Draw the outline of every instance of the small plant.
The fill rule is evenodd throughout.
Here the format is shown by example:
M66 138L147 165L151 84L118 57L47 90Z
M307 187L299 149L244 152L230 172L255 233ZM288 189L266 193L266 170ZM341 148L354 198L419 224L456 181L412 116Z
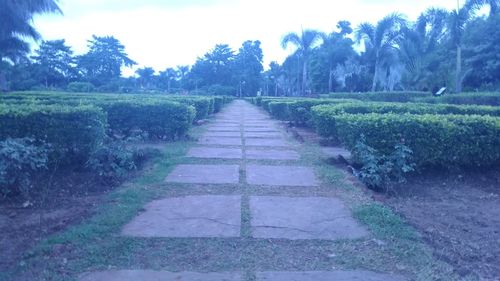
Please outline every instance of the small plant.
M9 139L0 142L0 194L4 196L15 195L21 195L26 198L30 196L33 190L33 182L35 178L40 172L48 169L48 149L46 144L38 144L32 139L27 138L19 139Z
M122 142L111 142L97 149L92 155L86 164L87 168L91 170L102 183L106 185L116 185L124 178L129 171L133 171L137 168L135 160L137 157L134 152L130 149Z
M391 191L392 187L395 182L400 183L406 182L405 174L414 171L415 164L412 163L412 150L403 144L396 145L393 152L388 156L379 154L377 150L366 144L366 139L363 134L356 145L353 153L356 160L361 166L360 170L355 172L356 176L371 189L378 191L383 191L387 192Z

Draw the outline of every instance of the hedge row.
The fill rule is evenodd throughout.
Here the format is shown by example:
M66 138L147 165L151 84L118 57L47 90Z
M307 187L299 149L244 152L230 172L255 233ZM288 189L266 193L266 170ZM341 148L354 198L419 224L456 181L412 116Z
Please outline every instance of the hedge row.
M465 93L463 94L451 94L439 97L422 98L416 100L420 102L431 103L436 103L459 104L470 104L481 105L500 106L500 93Z
M355 100L333 99L322 99L300 98L293 99L293 98L288 99L280 98L254 98L250 101L255 104L259 104L275 118L280 120L293 122L298 125L311 125L311 108L318 105L329 104L336 104L350 102L356 102Z
M490 166L500 164L500 118L487 116L441 115L380 114L374 113L370 114L342 114L335 118L336 126L340 139L349 149L353 149L362 134L366 136L367 144L385 153L390 153L398 142L403 142L413 150L415 163L419 166L433 166L446 167L451 165L464 167L479 166Z
M410 92L407 91L403 92L380 92L358 93L332 93L326 96L329 98L338 99L353 99L365 101L370 101L393 102L411 102L418 98L432 97L431 92Z
M51 148L50 159L51 163L70 164L83 164L94 150L101 145L105 136L105 131L107 122L105 113L100 108L89 106L80 106L76 107L68 106L19 105L15 106L9 105L0 105L0 140L5 140L8 138L22 138L26 137L49 143Z
M51 105L52 104L65 104L72 105L91 104L93 105L106 102L127 101L133 102L142 101L156 102L165 101L173 101L188 105L195 107L196 111L195 121L206 119L210 114L220 111L223 105L233 100L231 97L220 97L216 96L212 97L185 96L165 95L122 94L100 94L53 92L23 92L4 95L0 95L0 102L8 103L21 104L30 103Z
M427 114L450 115L448 114L465 115L481 115L500 116L500 108L488 106L472 106L454 105L438 104L434 105L428 104L404 103L378 103L373 102L369 103L345 103L337 105L323 105L312 107L312 119L318 133L323 136L336 140L338 140L340 135L337 131L336 120L338 116L345 113L350 114L361 114L376 113L380 114L391 113L397 113L402 114L406 113L420 115Z
M98 104L107 114L108 118L109 129L114 133L122 134L126 136L131 135L134 130L137 130L148 133L150 137L172 140L182 137L187 133L195 117L196 111L193 106L187 106L176 102L164 101L143 101L139 102L119 101L117 102L106 102Z

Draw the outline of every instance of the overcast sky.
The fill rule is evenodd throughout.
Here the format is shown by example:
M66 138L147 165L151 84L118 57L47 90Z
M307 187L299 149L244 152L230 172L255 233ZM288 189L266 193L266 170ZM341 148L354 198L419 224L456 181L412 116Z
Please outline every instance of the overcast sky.
M219 43L229 44L236 51L244 40L261 40L265 65L274 60L281 63L292 50L283 50L280 46L281 39L286 33L308 28L329 32L335 30L336 23L341 20L350 20L354 27L365 20L374 23L386 15L395 11L405 14L409 19L413 20L428 7L440 7L451 9L456 8L457 0L352 0L344 1L322 0L59 0L65 16L55 15L44 15L35 19L35 24L45 40L65 39L78 55L87 52L87 40L94 34L99 36L113 35L123 43L129 56L141 66L151 66L158 71L179 65L192 65L202 55ZM134 71L128 70L124 74L130 74Z

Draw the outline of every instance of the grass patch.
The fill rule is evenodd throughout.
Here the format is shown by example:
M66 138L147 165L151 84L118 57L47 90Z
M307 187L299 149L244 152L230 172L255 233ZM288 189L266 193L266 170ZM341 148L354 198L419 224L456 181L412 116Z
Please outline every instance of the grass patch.
M354 215L359 221L368 226L375 236L381 239L388 240L402 239L415 241L420 236L407 224L404 221L401 217L388 208L379 204L372 203L364 205L355 208Z

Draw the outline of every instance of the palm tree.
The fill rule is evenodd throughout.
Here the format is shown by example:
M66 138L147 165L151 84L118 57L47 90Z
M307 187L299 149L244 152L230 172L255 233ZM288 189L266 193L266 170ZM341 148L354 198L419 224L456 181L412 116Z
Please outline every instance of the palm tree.
M474 11L482 8L483 6L488 5L490 8L490 17L497 14L500 8L500 0L467 0L466 4L467 9Z
M32 20L35 14L39 14L56 12L61 14L61 11L57 4L57 0L4 0L0 2L0 18L2 19L2 23L0 26L0 59L5 58L16 59L19 55L29 51L29 43L23 40L23 38L30 38L36 40L40 40L40 35L32 25Z
M448 22L448 28L451 41L456 47L457 51L456 63L455 84L455 92L460 93L462 90L462 81L464 77L462 70L462 41L466 26L472 17L473 11L469 5L466 5L461 8L457 6L457 10L451 11Z
M402 35L398 41L399 53L399 57L404 64L410 80L410 84L416 89L426 88L427 86L422 85L423 79L426 74L425 69L425 65L426 59L432 52L436 50L437 45L446 34L446 22L448 18L448 11L436 8L430 8L419 16L414 26L410 27L406 27L402 29Z
M375 68L372 86L372 91L375 91L377 87L377 81L384 59L393 57L391 53L394 51L397 41L401 34L400 31L402 27L406 26L406 21L402 15L395 13L387 16L378 22L376 26L375 26L370 23L362 23L356 31L356 40L359 42L364 41L366 48L373 51L375 58Z
M4 59L9 59L15 61L30 52L29 43L22 38L40 40L40 35L32 25L32 20L34 15L39 14L56 12L61 13L61 11L57 4L57 0L2 0L0 3L0 17L1 21L0 28L0 90L7 90L7 83L4 71L1 69Z
M303 61L302 70L302 83L300 91L303 96L307 90L308 74L308 65L311 52L318 42L322 40L323 36L319 31L313 30L303 30L301 34L294 33L290 33L284 36L281 43L285 50L290 43L296 46L298 54L302 57Z

